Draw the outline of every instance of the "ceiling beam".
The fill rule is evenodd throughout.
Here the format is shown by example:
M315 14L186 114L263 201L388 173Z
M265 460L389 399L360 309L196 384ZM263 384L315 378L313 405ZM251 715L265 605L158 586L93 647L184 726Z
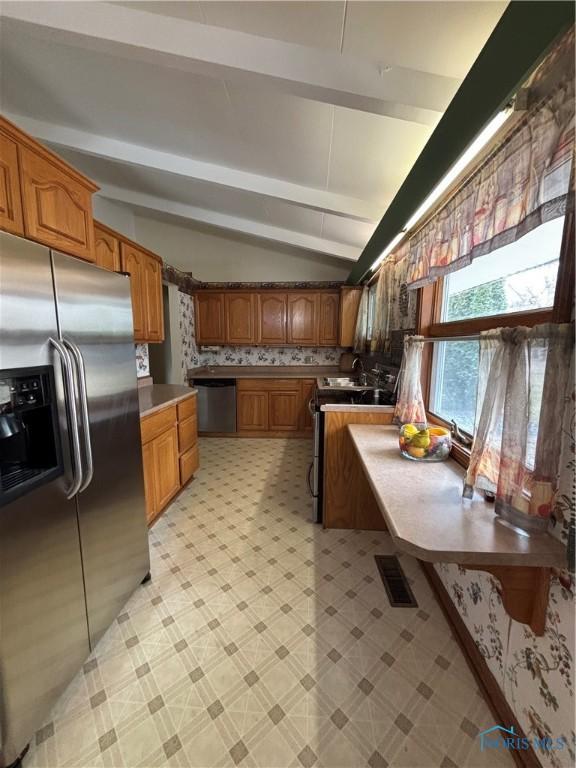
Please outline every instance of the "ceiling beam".
M332 256L343 260L356 261L361 249L312 235L302 233L256 221L238 217L190 205L167 200L150 195L103 184L97 194L103 197L137 207L164 213L179 218L206 224L258 238L290 245L299 248Z
M5 2L0 6L9 33L9 21L24 23L34 32L56 42L226 80L247 83L259 88L268 87L308 99L428 125L435 125L460 85L458 79L397 66L387 61L383 65L354 56L271 39L182 19L177 19L104 2L47 2L15 3Z
M574 22L574 3L551 0L515 1L509 4L444 115L391 203L347 279L349 283L359 283L367 274L378 257L404 227L409 219L490 120L503 108L545 55L558 36Z
M310 209L364 222L374 222L381 218L383 207L355 198L278 179L174 154L34 119L28 117L4 112L6 117L40 140L98 158L177 175L191 180L206 182L230 188L278 199Z

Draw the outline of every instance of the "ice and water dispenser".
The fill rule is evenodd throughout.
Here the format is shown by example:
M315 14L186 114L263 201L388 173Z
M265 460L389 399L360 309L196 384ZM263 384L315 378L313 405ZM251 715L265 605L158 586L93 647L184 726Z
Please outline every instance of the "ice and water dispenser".
M49 365L29 368L0 370L0 506L63 474L63 468L53 370Z

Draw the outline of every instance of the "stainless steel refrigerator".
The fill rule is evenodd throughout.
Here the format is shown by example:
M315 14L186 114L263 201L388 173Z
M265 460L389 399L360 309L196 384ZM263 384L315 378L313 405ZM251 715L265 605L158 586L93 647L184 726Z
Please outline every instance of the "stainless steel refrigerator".
M0 233L0 768L12 765L18 758L64 688L70 682L133 591L149 575L149 555L145 511L137 389L129 279L17 237Z

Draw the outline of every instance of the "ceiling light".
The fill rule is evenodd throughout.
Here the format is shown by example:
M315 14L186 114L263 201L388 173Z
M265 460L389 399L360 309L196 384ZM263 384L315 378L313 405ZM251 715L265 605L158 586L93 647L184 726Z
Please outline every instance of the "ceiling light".
M372 271L376 269L404 236L406 231L401 231L396 235L373 264L371 268Z
M411 217L401 232L390 242L371 267L372 271L376 269L395 246L409 230L413 228L460 174L495 135L513 112L512 108L507 108L496 115L485 127L472 143L449 170Z

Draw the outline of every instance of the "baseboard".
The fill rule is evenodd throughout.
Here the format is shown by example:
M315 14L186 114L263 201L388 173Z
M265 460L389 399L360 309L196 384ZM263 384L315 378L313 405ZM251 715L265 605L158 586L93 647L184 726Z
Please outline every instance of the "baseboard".
M495 723L513 727L519 738L523 738L525 734L498 683L479 650L435 569L431 563L419 561L429 583L437 599L481 691L495 719ZM526 750L510 750L510 754L519 768L543 768L534 751L531 747Z

